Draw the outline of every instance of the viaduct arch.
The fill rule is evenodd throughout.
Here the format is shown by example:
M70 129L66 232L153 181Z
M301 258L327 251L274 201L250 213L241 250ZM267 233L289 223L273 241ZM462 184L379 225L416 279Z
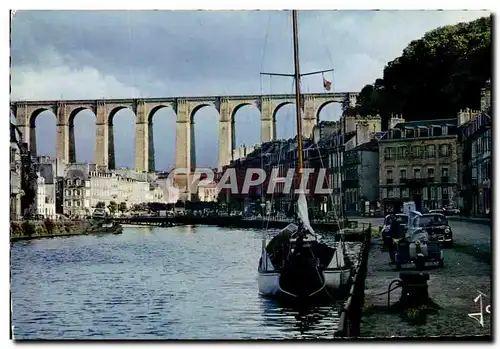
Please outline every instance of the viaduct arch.
M219 136L218 165L220 169L231 161L234 147L235 129L234 120L237 110L243 106L250 105L257 107L261 114L260 126L262 143L276 139L276 126L275 113L284 104L295 103L295 95L249 95L247 96L223 96L129 99L38 101L21 101L11 102L11 110L22 133L23 142L27 142L32 153L36 155L36 146L35 119L43 110L48 110L56 114L56 157L67 163L75 162L75 143L73 125L74 116L83 109L91 110L96 117L95 162L99 171L104 171L114 168L113 117L119 110L127 108L133 111L136 117L135 140L135 170L142 172L154 171L154 150L152 132L152 118L155 112L161 108L172 108L176 115L176 152L175 167L192 169L196 166L195 161L193 116L202 106L212 106L219 112ZM306 94L302 95L303 120L303 134L306 138L311 136L313 128L317 123L320 110L327 104L334 102L352 106L356 104L358 93L348 92Z

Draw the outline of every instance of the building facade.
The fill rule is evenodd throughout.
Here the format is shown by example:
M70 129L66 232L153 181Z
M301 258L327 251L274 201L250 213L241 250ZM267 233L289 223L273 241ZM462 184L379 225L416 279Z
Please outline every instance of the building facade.
M344 162L344 152L372 139L380 130L380 117L361 117L347 116L338 121L324 121L314 126L311 139L303 139L303 154L304 166L309 173L306 195L311 216L331 212L341 217L345 209L343 185L345 179ZM225 170L231 168L235 170L238 186L238 194L229 194L229 190L222 189L219 197L227 202L232 201L238 208L243 210L248 206L253 206L255 211L279 212L290 214L295 211L296 195L294 189L299 187L297 172L298 153L297 138L285 140L278 140L261 144L256 150L245 157L231 163ZM241 192L246 174L249 168L262 168L266 174L266 179L262 185L251 187L248 193ZM294 175L293 182L290 190L285 186L289 185L284 180L290 170ZM275 183L270 186L273 170L277 174ZM328 189L330 193L326 191L319 192L315 189Z
M345 208L347 212L354 212L362 214L367 214L366 209L376 208L377 202L379 198L379 160L378 139L374 138L368 142L363 143L345 152L344 157L344 176L343 187L345 202ZM368 208L365 202L369 203Z
M90 208L95 208L98 202L104 202L106 207L112 202L119 204L125 203L128 209L133 205L152 202L165 203L163 188L156 183L150 182L146 176L136 175L133 173L122 170L116 171L101 172L93 171L89 173L90 189Z
M476 111L466 110L459 113L460 130L459 135L460 155L459 162L461 170L460 182L461 190L461 207L465 215L491 215L493 194L491 180L493 172L492 157L492 132L491 107L491 86L489 81L482 92L481 105L481 111Z
M21 139L20 131L11 123L10 126L10 220L18 220L22 217L21 203L21 199L23 192L21 183L22 177L21 151L18 140Z
M214 181L210 182L212 183L202 184L198 185L198 199L203 202L216 202L218 197L217 187L217 183Z
M43 207L39 206L42 205L41 200L38 200L39 214L43 215L47 218L56 218L57 213L62 213L61 210L57 211L57 203L58 198L57 193L58 189L57 180L58 177L64 177L66 165L60 160L48 157L49 156L40 156L36 158L36 167L38 171L38 176L43 179L43 184L39 183L43 188L44 202ZM42 189L37 189L41 194Z
M81 217L86 216L90 214L90 204L91 196L88 164L72 164L69 165L64 178L64 204L63 211L66 216Z
M379 140L379 180L380 196L383 212L399 212L404 201L415 201L418 210L443 208L450 205L457 207L458 197L457 136L457 118L447 119L398 123Z

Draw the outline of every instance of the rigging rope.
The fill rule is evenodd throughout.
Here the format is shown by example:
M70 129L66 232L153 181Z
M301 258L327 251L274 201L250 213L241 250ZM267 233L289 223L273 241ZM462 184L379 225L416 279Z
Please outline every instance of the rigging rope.
M129 53L129 58L133 57L132 56L132 41L133 43L132 36L132 24L130 10L127 13L128 25ZM133 88L137 88L135 82L135 75L133 72L132 65L129 65L129 77L130 81L132 84ZM139 88L139 97L141 97L141 91Z
M286 140L281 140L280 138L279 143L280 141L280 146L278 154L278 171L281 160L282 154L282 150ZM267 221L265 215L264 219L265 225L265 229L267 232L269 225L270 219L270 215L267 215ZM276 135L276 131L275 129L276 123L273 115L273 131ZM274 198L274 194L275 190L271 193L271 202L273 202ZM262 164L262 158L263 154L261 148L261 166ZM292 86L291 88L293 91L293 87L294 85L292 82ZM272 76L269 78L272 79ZM272 91L269 92L272 94ZM285 128L286 130L286 125Z
M328 41L326 40L326 36L324 28L324 27L321 23L322 21L319 10L316 14L318 19L318 23L320 23L320 27L322 35L322 38L326 48L329 60L330 66L333 70L333 61L332 56L329 45L328 46ZM334 80L334 71L332 71L332 86L333 84L332 91L335 87Z
M268 14L268 19L266 27L264 44L262 52L261 63L261 72L263 72L265 56L267 45L268 40L269 30L271 19L271 11L269 11Z

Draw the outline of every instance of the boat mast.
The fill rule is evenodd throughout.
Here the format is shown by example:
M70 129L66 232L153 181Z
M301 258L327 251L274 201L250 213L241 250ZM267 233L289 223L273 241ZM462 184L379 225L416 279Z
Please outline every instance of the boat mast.
M301 107L300 84L300 73L299 58L298 35L297 10L292 10L293 37L294 51L295 80L296 107L297 136L298 148L298 167L299 171L298 174L299 188L301 184L303 164L303 155L302 132Z

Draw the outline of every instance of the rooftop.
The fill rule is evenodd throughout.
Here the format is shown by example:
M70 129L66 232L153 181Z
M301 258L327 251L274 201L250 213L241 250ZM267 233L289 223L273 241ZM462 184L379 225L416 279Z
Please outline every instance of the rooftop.
M405 128L426 127L431 127L432 125L439 126L443 126L448 125L457 126L458 122L457 117L442 119L431 120L411 121L409 122L399 123L394 126L394 128L398 128L401 129L407 127Z
M350 150L353 151L374 151L378 150L378 139L373 139L368 142L363 143L359 145L352 149Z

